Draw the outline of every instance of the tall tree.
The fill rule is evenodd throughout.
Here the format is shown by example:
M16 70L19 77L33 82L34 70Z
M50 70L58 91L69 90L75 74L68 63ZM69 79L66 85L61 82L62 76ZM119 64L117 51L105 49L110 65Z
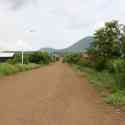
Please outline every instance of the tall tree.
M120 36L121 35L120 24L118 23L119 22L114 20L110 22L106 22L104 27L101 28L96 31L94 35L94 42L92 43L92 47L94 47L96 51L96 56L98 57L100 56L104 58L104 59L108 59L112 57L117 57L121 55L120 46L120 39L121 41Z

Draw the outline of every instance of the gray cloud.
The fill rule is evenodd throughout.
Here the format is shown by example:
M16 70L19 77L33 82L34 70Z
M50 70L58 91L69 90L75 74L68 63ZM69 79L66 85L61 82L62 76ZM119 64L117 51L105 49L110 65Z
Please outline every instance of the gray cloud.
M5 48L15 48L19 49L20 48L16 46L19 39L23 40L24 44L30 46L35 49L36 48L51 46L55 48L64 48L72 44L81 38L86 37L84 36L92 35L97 28L105 24L103 23L105 22L114 19L121 21L119 22L125 24L125 9L124 4L125 6L125 0L70 0L0 0L0 47ZM34 32L25 32L30 29L34 29L38 32L32 33ZM3 6L8 9L8 7L9 11L5 11L1 11L1 7L3 10ZM39 1L38 2L40 3L36 6L34 7L35 2ZM15 12L11 11L9 10L11 9ZM17 10L19 10L19 11L14 11Z
M0 3L4 5L6 7L7 4L7 8L14 10L17 10L23 7L28 4L33 4L31 3L35 4L37 0L0 0Z

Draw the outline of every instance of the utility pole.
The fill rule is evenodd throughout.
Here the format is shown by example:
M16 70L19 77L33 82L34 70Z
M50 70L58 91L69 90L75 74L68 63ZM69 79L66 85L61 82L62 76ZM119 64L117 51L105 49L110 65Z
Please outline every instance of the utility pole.
M23 49L25 48L22 47L21 54L21 58L22 66L24 63L24 50ZM33 29L27 31L33 33L37 31ZM20 41L19 39L19 44L22 46L24 46L21 44L23 44L21 39ZM25 30L25 32L26 32L26 31Z
M24 53L22 49L22 66L24 63Z

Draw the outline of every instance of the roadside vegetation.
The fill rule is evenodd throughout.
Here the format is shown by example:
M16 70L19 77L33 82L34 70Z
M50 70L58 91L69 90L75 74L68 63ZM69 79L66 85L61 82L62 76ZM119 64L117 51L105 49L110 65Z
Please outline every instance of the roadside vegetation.
M34 69L40 67L40 65L34 64L22 64L24 65L20 64L13 64L4 63L0 64L0 76L9 75L14 74L18 72L22 72L28 70Z
M0 63L0 76L9 75L19 72L23 72L24 71L33 69L38 68L44 65L48 65L49 63L53 62L53 58L46 52L34 52L29 54L25 53L24 54L24 64L21 64L21 53L15 54L14 58L12 59L10 59L3 63L4 62Z
M87 76L91 84L97 88L97 89L101 94L104 98L106 102L110 104L122 106L125 105L125 26L117 21L113 20L113 21L105 23L104 27L101 28L96 31L93 36L94 40L86 51L85 53L77 54L73 54L73 53L66 55L65 56L63 62L66 62L73 65L74 68L82 72L86 73ZM87 57L83 56L87 54Z

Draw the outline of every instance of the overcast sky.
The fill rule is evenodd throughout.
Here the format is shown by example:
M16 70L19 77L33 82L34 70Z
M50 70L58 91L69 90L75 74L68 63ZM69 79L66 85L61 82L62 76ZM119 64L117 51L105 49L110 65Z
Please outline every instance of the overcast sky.
M37 49L43 47L65 48L66 47L74 43L84 37L92 35L97 28L103 25L105 21L109 21L113 19L119 20L121 23L125 24L125 0L0 0L0 48L3 49L18 49L22 47L25 48L33 49Z

